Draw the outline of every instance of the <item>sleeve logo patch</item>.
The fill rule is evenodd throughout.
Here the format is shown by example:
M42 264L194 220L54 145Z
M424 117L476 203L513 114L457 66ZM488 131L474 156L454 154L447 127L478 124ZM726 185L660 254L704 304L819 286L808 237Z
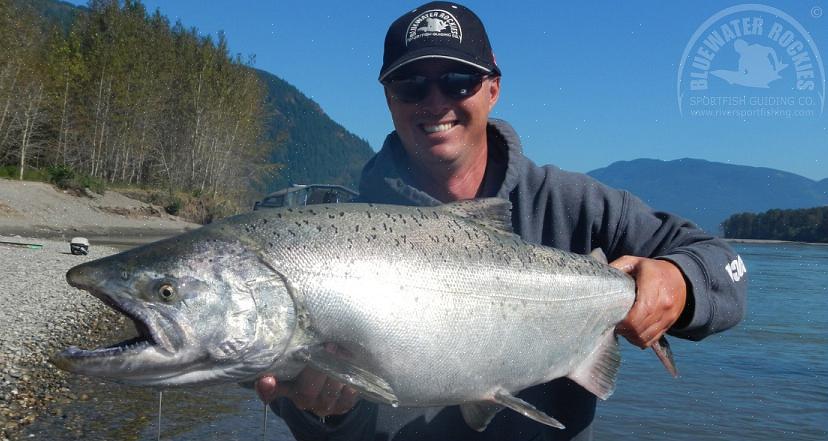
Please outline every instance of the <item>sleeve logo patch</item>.
M747 272L746 266L744 264L740 256L738 254L736 259L724 266L728 274L733 281L733 282L737 282L741 280Z

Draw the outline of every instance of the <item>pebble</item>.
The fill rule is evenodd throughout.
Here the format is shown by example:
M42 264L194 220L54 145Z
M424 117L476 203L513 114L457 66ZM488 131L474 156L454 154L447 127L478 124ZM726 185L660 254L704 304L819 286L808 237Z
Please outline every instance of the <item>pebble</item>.
M67 242L0 236L0 241L27 242L42 244L43 248L38 250L0 246L0 267L4 270L0 282L0 323L4 323L4 331L0 333L0 406L0 440L17 439L22 428L34 421L50 402L61 402L78 399L70 394L65 382L67 375L47 362L51 355L67 346L95 347L108 341L112 333L124 326L124 319L90 294L71 287L65 282L65 272L77 264L118 252L113 248L94 245L89 256L70 255Z

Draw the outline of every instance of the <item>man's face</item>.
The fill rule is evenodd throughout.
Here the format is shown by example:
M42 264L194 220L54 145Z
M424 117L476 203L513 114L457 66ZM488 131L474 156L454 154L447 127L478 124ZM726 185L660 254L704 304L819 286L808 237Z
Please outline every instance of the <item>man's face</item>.
M485 79L480 89L473 95L460 100L445 96L433 82L428 93L424 100L414 103L407 103L394 98L386 89L386 98L396 130L410 159L416 163L427 166L451 163L462 163L465 159L478 155L485 145L488 116L498 99L500 82L499 77ZM422 60L404 68L404 72L394 76L420 75L433 79L450 72L470 72L468 67L443 60Z

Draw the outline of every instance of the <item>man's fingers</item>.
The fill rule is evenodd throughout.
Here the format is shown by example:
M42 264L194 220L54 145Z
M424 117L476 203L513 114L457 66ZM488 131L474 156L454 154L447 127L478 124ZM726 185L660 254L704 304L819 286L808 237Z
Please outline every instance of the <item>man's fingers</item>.
M314 408L321 392L326 383L327 375L313 369L306 368L300 374L295 381L292 398L297 406L306 410Z
M357 391L314 369L306 367L292 382L279 382L274 376L270 375L259 378L255 383L254 387L260 399L267 404L280 397L286 397L292 400L296 407L309 411L321 417L332 415L338 415L346 413L352 409L357 403L359 396Z
M279 383L277 379L273 376L264 376L257 380L254 387L260 400L266 404L270 403L280 396L288 396L290 393L290 386L285 383Z
M315 407L319 410L314 413L320 416L327 416L332 414L335 409L339 399L344 385L331 378L328 378L318 397L317 402Z
M356 404L359 397L358 392L354 389L345 385L341 390L339 398L332 412L332 414L338 415L343 414L351 410Z
M635 278L636 284L636 296L632 307L623 321L616 326L617 333L623 336L633 344L643 349L652 346L675 322L681 314L686 302L686 285L680 269L671 262L632 256L622 256L611 263L612 266L629 274Z
M647 348L656 342L663 332L664 328L663 324L658 322L654 322L647 328L639 333L637 337L637 341L636 345L642 349Z

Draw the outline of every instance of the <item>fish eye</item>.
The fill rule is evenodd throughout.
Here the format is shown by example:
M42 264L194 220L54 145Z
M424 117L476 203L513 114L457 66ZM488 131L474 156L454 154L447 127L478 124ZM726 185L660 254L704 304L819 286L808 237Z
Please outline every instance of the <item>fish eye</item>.
M160 285L158 290L159 294L163 300L168 301L172 299L175 295L175 290L173 286L167 283Z
M125 270L121 272L121 278L125 281L129 279L129 273Z

